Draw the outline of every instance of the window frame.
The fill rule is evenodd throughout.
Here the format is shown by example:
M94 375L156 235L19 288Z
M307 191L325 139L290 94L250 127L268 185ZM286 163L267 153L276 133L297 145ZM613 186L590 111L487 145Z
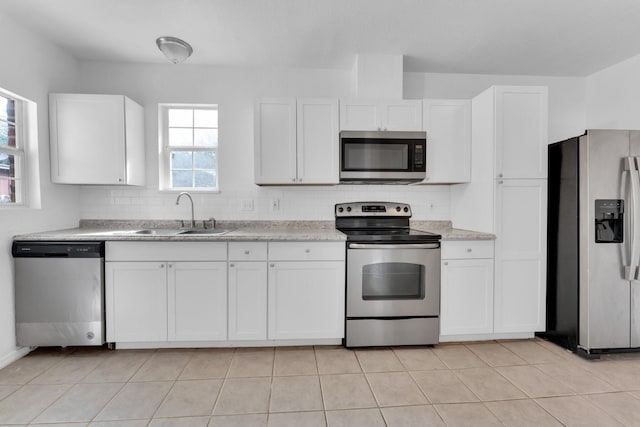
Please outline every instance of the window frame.
M158 106L158 129L159 151L159 190L169 192L178 192L185 191L203 193L220 193L219 158L219 130L220 128L218 120L218 142L216 146L169 146L169 123L168 112L172 109L197 110L215 110L219 112L219 104L190 104L160 103ZM172 187L171 182L171 154L174 152L186 152L214 152L215 158L216 187ZM192 129L198 129L194 125Z
M15 202L4 203L0 202L0 208L27 207L29 202L27 181L28 173L27 144L27 127L25 110L26 106L25 100L12 93L0 88L0 96L14 102L14 109L15 147L5 146L0 146L0 153L6 154L14 156L14 166L15 176L6 180L13 181L14 185L15 198ZM8 118L5 122L9 123ZM6 179L0 178L4 181Z

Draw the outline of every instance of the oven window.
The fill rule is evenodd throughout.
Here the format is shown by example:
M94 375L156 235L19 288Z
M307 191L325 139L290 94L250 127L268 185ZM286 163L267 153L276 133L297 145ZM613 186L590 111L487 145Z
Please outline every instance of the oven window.
M370 170L382 171L386 170L395 171L408 169L409 161L409 144L369 143L352 143L344 142L343 163L342 169L347 171Z
M425 269L424 265L405 263L394 263L381 263L371 264L363 266L362 277L362 296L363 300L421 300L425 298Z

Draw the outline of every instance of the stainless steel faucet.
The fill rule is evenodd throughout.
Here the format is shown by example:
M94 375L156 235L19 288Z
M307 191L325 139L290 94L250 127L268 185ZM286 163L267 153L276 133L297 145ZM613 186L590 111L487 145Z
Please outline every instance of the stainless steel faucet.
M181 192L178 196L176 200L176 205L179 205L180 200L182 196L187 196L189 199L191 203L191 224L190 228L194 228L196 227L194 215L194 203L191 195L187 192Z

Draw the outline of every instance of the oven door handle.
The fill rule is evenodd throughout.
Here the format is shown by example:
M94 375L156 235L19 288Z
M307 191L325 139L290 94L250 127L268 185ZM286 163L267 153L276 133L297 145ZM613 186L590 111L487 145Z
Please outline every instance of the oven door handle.
M351 243L347 245L349 249L436 249L440 248L440 243L411 244L369 244Z

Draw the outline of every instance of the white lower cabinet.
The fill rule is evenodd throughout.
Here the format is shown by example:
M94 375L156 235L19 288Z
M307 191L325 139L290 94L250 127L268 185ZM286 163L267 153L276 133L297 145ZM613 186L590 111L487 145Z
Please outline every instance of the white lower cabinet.
M268 338L272 340L305 339L332 339L344 337L345 273L345 242L275 242L269 244L268 301Z
M227 339L227 262L167 262L168 280L168 341L211 341Z
M105 262L105 273L106 281L105 285L107 341L112 342L167 341L167 305L166 262Z
M215 341L227 339L227 243L190 242L106 242L105 281L107 342Z
M267 340L267 242L230 242L229 247L229 275L228 296L229 340Z
M493 241L442 241L441 292L441 322L440 341L447 341L459 340L461 336L479 334L491 334L493 330L494 306L494 278Z

